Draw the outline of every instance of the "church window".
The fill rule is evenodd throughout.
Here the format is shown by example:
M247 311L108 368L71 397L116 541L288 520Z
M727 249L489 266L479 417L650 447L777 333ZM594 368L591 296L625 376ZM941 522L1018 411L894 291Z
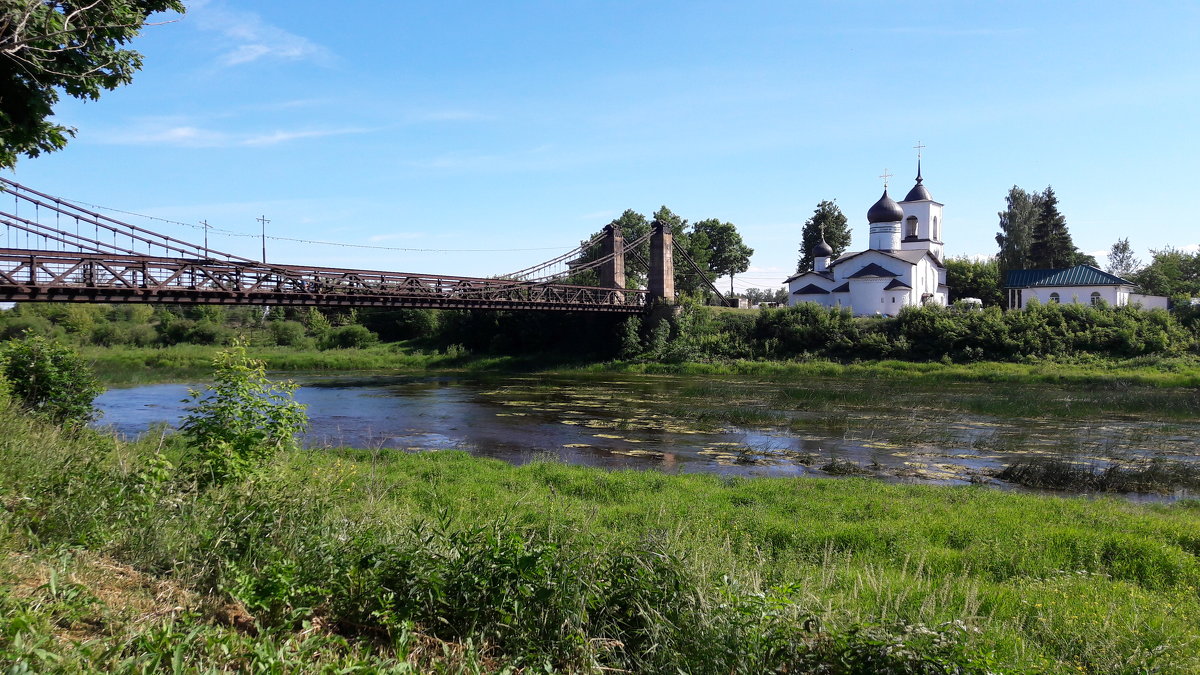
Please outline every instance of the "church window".
M1099 305L1101 301L1101 294L1097 291L1091 293L1090 300L1093 306Z
M1060 303L1060 295L1056 292L1052 292L1049 297L1049 302L1053 304Z
M906 221L907 229L906 236L915 238L917 235L917 228L918 222L916 216L909 216Z
M940 241L940 227L939 218L935 215L932 220L932 239Z

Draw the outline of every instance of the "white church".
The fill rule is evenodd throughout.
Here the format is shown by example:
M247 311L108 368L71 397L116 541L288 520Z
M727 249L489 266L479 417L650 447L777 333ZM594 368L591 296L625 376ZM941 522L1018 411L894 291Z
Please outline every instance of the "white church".
M924 186L919 161L916 183L899 204L889 196L885 184L883 196L868 210L867 217L870 224L869 248L863 251L846 253L832 260L832 249L823 239L813 250L814 270L794 275L786 280L789 293L789 306L811 301L829 307L850 307L855 315L896 315L902 307L926 304L946 305L948 300L942 238L942 204L933 200L929 190Z

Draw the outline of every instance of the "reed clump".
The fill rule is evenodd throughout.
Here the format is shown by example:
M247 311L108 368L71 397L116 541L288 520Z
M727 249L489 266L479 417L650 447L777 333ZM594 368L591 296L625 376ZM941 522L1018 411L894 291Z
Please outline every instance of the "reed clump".
M1002 480L1033 488L1087 492L1150 493L1169 494L1182 489L1193 491L1200 490L1200 467L1193 463L1158 458L1140 465L1127 465L1117 464L1099 465L1049 457L1034 457L1008 465L996 476Z

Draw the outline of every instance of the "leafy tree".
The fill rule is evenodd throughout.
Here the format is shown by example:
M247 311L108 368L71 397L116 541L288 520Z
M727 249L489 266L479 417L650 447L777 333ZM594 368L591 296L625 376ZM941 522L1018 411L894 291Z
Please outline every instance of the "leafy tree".
M266 379L264 362L247 357L244 341L237 341L233 346L218 353L214 360L214 382L206 392L190 390L190 404L180 430L188 443L186 465L192 468L202 484L220 483L241 478L263 465L278 451L297 448L296 436L307 427L305 406L293 400L293 394L298 385L291 382L273 383Z
M95 416L93 400L103 389L93 374L76 352L55 340L39 336L29 336L9 341L0 351L0 367L13 395L29 410L60 424L76 426L85 424Z
M998 213L1001 232L997 233L996 240L1000 250L997 256L997 261L1001 275L1010 270L1030 269L1029 248L1031 244L1033 228L1038 216L1038 211L1031 196L1024 190L1014 185L1010 190L1006 198L1007 206L1006 210Z
M692 235L703 234L707 240L708 260L708 270L719 276L728 275L730 279L730 295L734 294L733 283L735 273L743 273L748 269L750 258L753 254L753 249L745 245L734 224L716 219L707 219L694 223Z
M1108 263L1106 271L1111 274L1124 278L1128 278L1141 267L1141 262L1135 255L1128 238L1123 238L1113 244L1107 257Z
M834 258L841 255L851 244L851 234L846 216L841 212L835 201L824 200L819 203L812 216L804 223L797 267L797 272L811 271L813 267L812 249L822 240L822 231L825 241L832 249Z
M58 0L1 0L0 5L0 166L12 168L21 154L31 157L63 148L76 130L50 121L61 91L80 99L98 99L102 90L111 90L130 81L142 64L142 57L138 52L121 47L139 34L149 15L166 10L185 11L183 0L107 0L83 3Z
M759 304L766 302L773 302L781 305L786 304L788 297L788 291L786 287L780 287L772 289L767 289L751 288L746 291L745 295L752 305Z
M1188 252L1170 247L1159 250L1151 250L1152 262L1127 278L1133 281L1147 294L1162 295L1171 297L1178 296L1200 297L1200 252Z
M985 260L977 260L964 256L946 259L947 283L953 296L953 300L970 297L978 298L987 306L999 306L1003 300L1002 283L1000 276L999 264L996 258L989 258Z

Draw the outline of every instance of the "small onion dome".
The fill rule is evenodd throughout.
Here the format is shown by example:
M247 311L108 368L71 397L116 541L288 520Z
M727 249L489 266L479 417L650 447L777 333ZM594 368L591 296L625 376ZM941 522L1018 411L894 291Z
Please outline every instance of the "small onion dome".
M906 202L925 200L932 201L932 197L927 189L923 184L920 160L918 160L918 174L916 178L916 183L913 188L909 191L904 200Z
M917 181L913 188L909 191L904 200L906 202L925 200L932 200L931 194L924 185L920 177L918 177Z
M898 222L903 219L903 211L896 201L889 196L885 187L883 195L869 210L867 215L869 223L885 223Z
M830 257L833 253L832 247L823 240L812 249L812 254L814 258L823 257Z

